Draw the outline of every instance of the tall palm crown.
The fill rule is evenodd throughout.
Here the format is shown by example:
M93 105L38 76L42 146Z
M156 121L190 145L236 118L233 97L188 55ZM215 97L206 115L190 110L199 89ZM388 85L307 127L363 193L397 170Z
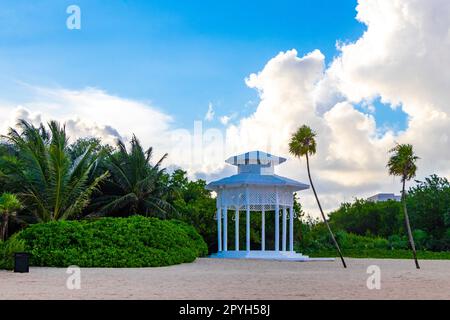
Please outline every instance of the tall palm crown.
M289 149L290 153L298 157L305 156L307 154L312 155L316 153L316 142L315 140L316 134L309 126L303 125L293 134L291 140L289 144Z
M150 162L153 155L152 147L145 151L137 138L133 135L131 142L131 148L129 153L122 141L118 141L117 146L117 151L111 153L105 160L105 167L110 173L110 177L107 182L103 185L101 190L103 194L95 201L94 205L100 209L99 214L110 214L131 215L136 214L147 215L164 216L170 206L165 199L168 192L168 188L163 179L166 170L161 168L161 164L167 156L166 154L155 164L151 166Z
M7 136L2 136L18 150L16 156L8 156L0 158L0 165L7 189L15 192L39 221L47 221L65 219L79 215L88 204L92 193L96 189L100 182L106 178L108 173L104 173L89 183L89 174L97 164L97 159L89 148L80 156L72 161L68 153L68 141L64 127L53 121L48 124L49 131L42 124L38 127L20 119L18 126L21 132L11 127Z
M407 181L415 177L417 169L416 163L419 157L414 154L413 147L411 144L398 144L388 152L392 154L389 160L387 165L390 175L401 176L402 180L406 180Z

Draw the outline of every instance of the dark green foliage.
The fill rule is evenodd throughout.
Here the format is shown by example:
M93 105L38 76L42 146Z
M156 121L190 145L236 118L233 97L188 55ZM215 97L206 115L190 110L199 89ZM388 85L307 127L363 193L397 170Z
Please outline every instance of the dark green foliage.
M98 156L103 157L113 152L114 148L109 145L103 145L100 139L96 138L79 138L73 143L69 145L68 151L70 158L74 161L81 156L86 152L89 148L93 154Z
M0 174L7 190L16 194L24 205L27 211L33 214L38 221L47 221L72 218L77 217L88 204L92 193L96 190L99 183L106 178L106 173L97 176L92 182L88 182L89 175L97 163L97 159L90 148L75 160L70 158L68 150L68 138L66 134L65 127L54 121L48 122L48 129L43 125L37 127L21 119L18 124L19 130L10 127L8 135L4 137L18 152L11 156L4 156L0 158Z
M408 240L400 202L391 201L381 202L374 202L362 200L357 200L351 204L343 204L337 211L330 213L330 223L335 230L340 230L337 235L346 251L360 249L368 250L374 248L386 250L409 250ZM447 179L433 175L422 182L417 180L417 185L409 189L406 199L407 207L411 220L412 233L416 243L417 249L432 251L450 251L450 184ZM324 224L314 221L309 223L305 231L305 241L301 247L310 252L315 252L332 249ZM388 246L380 247L368 243L369 239L376 241L377 237L387 239ZM348 243L348 237L355 239Z
M343 230L360 235L372 235L376 236L387 237L393 234L398 234L403 229L403 216L401 210L401 203L395 201L375 202L357 199L353 204L345 203L336 211L330 214L330 224L337 230Z
M14 253L19 252L23 252L25 249L25 241L18 239L15 235L6 241L0 241L0 269L12 270L14 266Z
M409 248L408 240L406 236L404 235L405 236L395 235L397 234L388 237L389 245L390 249L405 249L405 250Z
M384 238L378 237L362 236L342 231L338 231L336 234L336 238L344 249L391 249L392 247L389 241ZM331 250L335 247L327 230L323 224L320 224L315 226L307 232L303 244L299 249L304 252L311 252L327 250Z
M208 245L209 252L213 252L217 251L217 226L215 218L214 220L216 209L216 200L211 196L211 192L205 189L207 183L203 180L189 181L186 176L186 172L181 170L175 170L171 176L166 176L168 187L172 191L169 195L168 201L174 210L170 213L183 221L193 226L205 240Z
M102 218L94 220L72 221L63 221L35 224L25 229L18 234L18 238L24 240L26 244L26 250L31 253L31 264L37 266L66 267L70 265L76 265L82 267L152 267L165 266L187 262L191 262L198 257L207 254L207 247L200 235L196 232L194 228L179 221L167 220L160 220L156 218L148 218L140 216L134 216L129 218Z
M432 175L423 182L419 181L415 187L410 188L407 199L407 205L413 229L419 229L427 233L427 241L426 246L432 250L450 250L450 240L448 236L450 228L450 184L447 179Z
M109 173L109 177L101 187L101 195L95 198L91 207L97 208L100 215L125 216L140 214L147 216L156 216L162 218L167 218L167 213L171 206L164 200L169 190L163 180L165 169L160 167L167 154L166 154L154 165L150 164L153 154L153 148L144 149L134 134L131 141L131 147L129 153L125 145L122 141L118 141L117 147L117 151L111 153L104 160L103 165Z

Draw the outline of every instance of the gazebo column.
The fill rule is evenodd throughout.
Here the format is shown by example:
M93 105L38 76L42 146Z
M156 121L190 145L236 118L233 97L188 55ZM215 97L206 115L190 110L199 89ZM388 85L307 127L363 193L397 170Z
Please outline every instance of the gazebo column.
M246 192L246 251L250 252L250 206L249 191L247 187Z
M223 249L224 251L228 251L227 248L228 237L227 236L227 228L228 224L227 219L227 206L223 207Z
M263 204L262 206L262 222L261 239L261 250L264 251L265 251L265 209Z
M289 215L289 248L291 252L294 252L294 248L293 243L294 245L294 234L293 236L294 230L294 218L293 220L294 214L293 205L290 206Z
M236 208L235 213L235 251L239 251L239 208Z
M221 214L221 209L219 206L217 209L217 225L218 243L218 250L219 252L222 251L222 230L221 219L222 221Z
M278 189L276 192L275 215L275 251L279 252L279 202Z
M286 247L287 233L286 231L287 227L286 211L286 207L284 204L283 208L282 219L282 251L286 251Z

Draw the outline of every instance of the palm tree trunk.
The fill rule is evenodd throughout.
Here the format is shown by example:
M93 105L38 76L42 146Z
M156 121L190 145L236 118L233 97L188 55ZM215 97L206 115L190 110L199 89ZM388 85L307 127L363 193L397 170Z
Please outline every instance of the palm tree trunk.
M5 241L7 233L8 225L9 216L7 212L4 212L2 216L1 232L0 234L1 240Z
M415 245L410 225L409 218L407 211L406 203L405 182L406 182L404 177L403 179L402 194L403 212L404 210L405 222L406 226L410 245L412 250L415 263L417 269L421 269L420 268L417 257Z
M309 180L316 200L322 216L323 220L326 225L331 237L334 244L336 248L341 260L344 267L345 268L347 268L345 261L339 246L336 240L322 209L321 205L319 200L313 183L312 180L310 172L309 159L308 155L306 152L307 169Z

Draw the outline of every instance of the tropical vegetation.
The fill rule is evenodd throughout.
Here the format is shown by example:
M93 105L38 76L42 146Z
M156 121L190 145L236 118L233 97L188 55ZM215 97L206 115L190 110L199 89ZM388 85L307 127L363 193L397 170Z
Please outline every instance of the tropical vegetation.
M33 215L37 220L43 222L78 217L89 202L92 194L107 176L107 172L101 174L91 181L89 181L90 174L98 163L97 156L93 154L91 147L87 148L81 155L74 159L69 156L68 138L64 127L53 121L48 124L48 129L42 125L37 127L21 119L18 125L21 131L11 128L5 139L14 149L14 154L0 157L0 175L5 189L17 194L23 203L27 211Z
M107 218L76 221L59 221L35 224L23 230L17 234L17 239L24 241L26 251L31 253L31 263L36 266L65 267L71 265L76 265L80 267L154 267L170 265L194 261L197 257L207 255L207 246L203 239L192 226L176 220L163 220L134 215L128 218Z
M374 202L361 199L357 199L352 203L344 203L336 210L329 214L329 222L332 228L337 231L336 236L346 255L350 257L406 258L410 257L410 246L405 223L402 203L391 200L384 202ZM423 181L419 181L406 192L406 204L417 251L417 257L426 259L441 258L450 258L450 184L447 179L433 175ZM329 256L333 249L333 244L329 237L325 226L316 219L307 219L304 223L305 227L303 240L298 243L299 249L316 256Z
M1 219L0 226L0 240L5 241L8 231L9 222L10 218L15 217L17 210L19 210L21 206L20 202L14 194L4 192L0 197L0 215Z
M164 199L169 192L168 185L163 183L163 177L165 169L160 166L168 154L163 155L153 166L150 162L153 155L153 148L144 151L138 139L133 135L131 142L131 147L128 153L125 144L121 141L117 142L116 152L112 152L104 159L103 164L105 170L109 173L109 177L101 187L101 195L95 198L93 205L94 208L98 208L97 213L101 215L132 215L139 214L147 216L154 216L165 217L170 204Z
M166 155L156 157L153 148L144 149L137 137L133 136L127 149L125 142L118 141L115 145L103 144L100 139L89 137L71 141L64 127L53 121L45 125L35 126L25 121L20 121L17 129L11 129L0 141L0 199L1 233L7 241L0 240L0 268L12 268L12 253L25 250L32 253L31 262L36 265L61 266L72 264L83 266L158 266L191 261L197 257L217 250L217 237L214 195L205 188L206 181L189 179L187 172L179 169L168 172L164 166ZM392 150L388 166L389 173L400 176L403 188L402 201L373 202L357 198L353 203L344 203L336 210L325 216L311 175L310 158L316 151L316 132L304 125L292 137L288 148L294 156L305 158L309 180L323 220L314 219L295 201L294 239L296 251L313 256L339 256L345 266L344 255L348 257L409 258L413 242L416 259L450 258L450 183L446 178L433 175L422 181L417 181L406 191L406 182L414 178L416 157L411 146L398 145ZM258 249L261 244L261 219L256 215L251 215L251 249ZM273 224L266 224L266 248L274 248ZM228 228L230 238L234 238L234 222L232 214ZM240 236L245 237L245 225L241 224ZM271 212L266 212L267 220L271 219ZM230 242L229 250L235 249Z

